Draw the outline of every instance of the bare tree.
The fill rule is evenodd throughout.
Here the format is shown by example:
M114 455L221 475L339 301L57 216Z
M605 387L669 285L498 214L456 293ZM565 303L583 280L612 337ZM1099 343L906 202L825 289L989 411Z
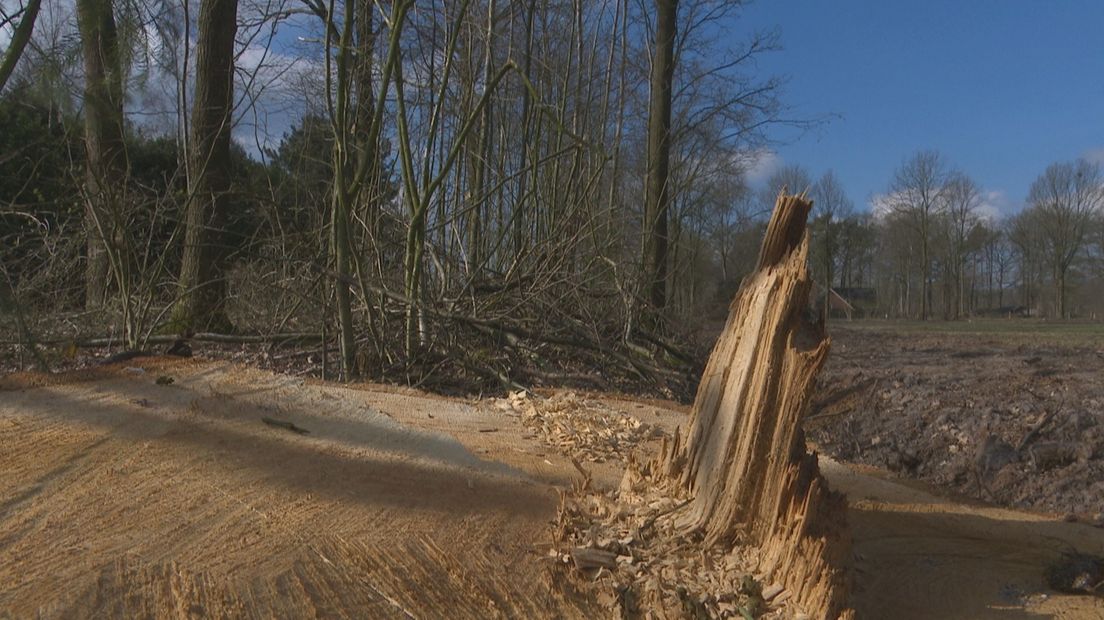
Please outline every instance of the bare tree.
M9 13L4 7L0 7L0 23L7 24L19 19L12 31L10 40L0 59L0 91L1 93L20 59L26 46L30 40L41 5L41 0L29 0L26 4Z
M849 217L853 209L853 204L847 196L845 190L833 171L828 171L813 185L810 195L813 201L814 214L813 231L816 251L813 256L818 259L822 270L822 280L824 300L823 315L826 321L830 313L832 289L835 281L836 265L840 252L840 225L845 218Z
M81 38L85 76L84 100L85 142L88 163L85 190L87 245L86 306L97 307L104 303L113 255L118 269L123 265L117 246L124 222L121 212L127 165L123 129L123 75L118 36L111 0L78 0L76 7Z
M1031 312L1035 307L1042 276L1043 251L1038 233L1038 213L1031 209L1026 209L1009 220L1005 226L1006 234L1014 249L1016 259L1021 299L1021 303Z
M797 164L788 164L774 171L767 179L765 184L759 192L759 201L761 205L761 214L769 213L780 193L784 191L795 194L805 193L812 189L813 185L812 177L805 168Z
M333 6L325 12L320 4L317 9L324 17L326 32L326 55L327 106L334 138L332 153L333 180L331 198L331 252L336 268L334 286L340 330L341 375L346 381L359 376L352 304L352 283L355 252L351 230L354 205L361 202L367 205L370 220L375 221L378 204L376 193L378 174L378 146L386 91L397 52L397 40L407 13L411 7L409 2L396 3L387 21L392 30L382 82L377 85L372 74L376 33L373 6L362 0L346 0L340 22ZM331 58L331 49L336 50Z
M200 9L196 50L196 72L188 187L188 200L185 212L185 241L179 286L180 297L173 312L173 322L178 329L186 330L226 323L224 306L226 285L222 275L224 248L224 223L229 205L230 173L230 150L232 122L235 35L237 30L237 0L203 0Z
M944 203L943 212L945 216L947 237L946 242L947 256L946 261L950 277L946 302L949 318L956 318L964 314L964 300L966 294L964 288L964 272L967 255L967 248L971 235L978 223L977 210L981 202L980 190L975 182L963 173L957 172L951 174L946 181L942 197Z
M766 139L763 128L782 121L779 80L763 78L753 61L776 47L777 34L756 32L736 42L720 27L740 10L740 0L506 2L490 0L372 2L368 0L269 0L237 6L237 41L231 45L228 2L193 3L141 6L117 15L123 39L135 28L158 42L123 58L126 67L158 67L161 97L175 100L180 113L174 124L185 146L168 148L188 182L147 201L132 188L130 222L144 219L145 204L156 205L163 219L149 247L166 257L165 272L181 271L178 302L138 260L131 262L142 303L151 299L179 330L229 326L226 312L243 328L273 331L282 326L311 324L340 325L340 359L346 379L364 370L447 373L435 360L453 360L498 383L509 384L529 363L533 372L555 374L557 362L543 347L540 360L530 356L532 342L584 348L596 359L610 351L631 374L677 358L677 320L662 340L641 316L652 307L671 317L717 299L718 277L735 281L745 272L763 218L727 213L747 192L741 172ZM305 115L278 155L257 131L256 152L226 155L231 123L258 128L291 110ZM277 89L297 79L303 94L272 109L263 94L270 66L281 62L314 69L281 79ZM316 16L296 44L274 30L302 13ZM505 339L509 361L483 356L471 342ZM277 297L262 313L244 307L268 296ZM164 213L185 212L179 228ZM131 95L150 96L133 80Z
M1014 260L1013 245L1010 240L1006 223L1000 223L979 221L977 228L982 234L982 257L985 263L986 291L986 307L993 308L995 294L995 308L1004 308L1005 292L1013 274Z
M1093 220L1104 206L1104 179L1099 166L1083 159L1072 162L1052 164L1029 188L1028 203L1037 216L1035 220L1043 251L1052 273L1055 291L1055 314L1063 319L1068 314L1067 301L1068 276L1071 268L1085 247Z
M890 185L889 204L891 209L903 217L916 234L919 253L919 267L921 276L920 309L919 315L922 320L931 316L933 280L932 240L937 216L943 205L942 197L948 172L942 156L937 151L921 151L905 162L895 173Z
M489 102L483 106L478 134L475 138L479 144L473 152L472 165L473 179L469 194L471 199L469 221L469 259L472 270L477 276L482 272L484 265L484 215L490 196L488 185L488 172L491 162L494 137L493 116L493 103ZM481 80L484 85L488 85L493 80L496 0L488 0L484 36L483 70Z
M871 284L871 280L877 231L873 216L865 213L853 213L841 221L838 237L839 241L839 268L840 274L838 280L842 288L867 287Z
M678 0L656 0L655 45L651 71L648 125L648 162L647 166L643 248L644 252L644 271L651 305L655 311L661 311L666 305L667 298L668 226L670 199L669 189L671 138L672 85L676 60L674 54L678 14Z

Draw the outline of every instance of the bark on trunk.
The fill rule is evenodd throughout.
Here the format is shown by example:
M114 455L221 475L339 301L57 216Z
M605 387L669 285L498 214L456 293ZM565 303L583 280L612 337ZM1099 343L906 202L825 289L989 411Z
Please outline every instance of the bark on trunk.
M19 22L14 27L6 50L0 58L0 92L2 92L8 80L12 74L31 36L41 5L41 0L30 0L25 7Z
M655 54L652 65L648 133L648 165L647 169L644 225L644 270L647 278L648 294L653 310L660 311L666 306L668 235L670 135L675 44L678 0L656 0Z
M107 244L113 243L120 232L116 228L122 223L122 190L127 169L123 133L123 88L116 25L110 0L78 0L76 5L85 74L84 107L87 163L85 191L85 232L87 241L86 288L85 306L92 308L101 306L105 300L110 270L110 259Z
M816 455L807 453L801 426L820 369L830 348L822 326L806 319L811 283L807 268L808 239L805 222L812 203L800 197L780 195L763 244L757 270L746 279L733 302L727 324L712 353L698 391L689 428L663 450L657 467L669 480L687 490L693 499L678 524L687 531L701 532L707 545L740 543L760 548L760 570L795 593L797 605L824 618L851 617L846 605L850 543L845 520L845 498L829 490L819 472Z
M196 75L190 159L189 198L185 215L185 242L180 281L180 297L173 315L175 326L182 331L210 327L225 327L228 323L224 309L225 287L222 272L224 255L224 226L230 186L230 146L232 123L234 52L237 0L203 0L199 14L196 60Z

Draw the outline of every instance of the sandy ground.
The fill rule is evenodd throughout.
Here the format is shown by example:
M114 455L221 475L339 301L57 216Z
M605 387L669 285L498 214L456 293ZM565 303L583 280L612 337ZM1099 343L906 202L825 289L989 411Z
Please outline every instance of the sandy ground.
M0 617L450 617L602 617L609 614L584 594L566 593L552 585L546 556L558 490L575 476L569 461L524 428L519 419L489 405L437 398L394 388L327 386L222 363L144 359L56 381L20 375L0 380ZM884 474L825 461L829 481L851 497L856 557L856 605L860 618L1104 618L1104 601L1047 592L1041 571L1066 549L1104 554L1104 531L1042 515L946 501L923 489L887 479ZM607 404L669 429L685 421L685 408L611 399ZM616 483L618 464L593 465L598 484ZM309 431L305 436L260 422L263 416L291 422ZM173 377L171 386L155 383L161 375Z
M195 363L144 362L144 373L123 369L97 380L0 393L0 615L60 617L228 616L265 617L435 617L477 617L590 616L592 603L568 598L550 588L540 560L557 499L553 487L499 462L481 459L456 439L477 435L486 421L472 408L431 398L306 385L302 381L246 369ZM262 416L292 421L311 432L305 436L261 423ZM162 374L175 378L173 385L157 385L154 380ZM542 476L543 458L530 470ZM490 420L504 429L509 420ZM456 437L433 430L447 427Z
M1064 551L1104 554L1104 531L1084 524L1064 522L1061 518L982 505L957 503L938 496L923 487L907 485L888 479L883 471L857 468L822 458L821 467L833 487L849 495L849 520L853 530L856 574L852 601L861 618L992 618L996 619L1041 618L1087 619L1104 618L1104 598L1064 595L1047 589L1043 573L1045 567L1060 559Z

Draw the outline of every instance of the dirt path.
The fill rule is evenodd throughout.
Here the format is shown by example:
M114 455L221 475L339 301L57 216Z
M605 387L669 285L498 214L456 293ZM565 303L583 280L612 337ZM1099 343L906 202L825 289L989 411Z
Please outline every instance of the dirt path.
M558 488L574 476L570 462L501 410L394 389L326 387L233 365L151 359L30 390L18 376L0 384L0 617L242 616L247 617L603 617L595 601L551 587L544 555ZM1050 595L1043 598L1042 568L1066 548L1104 554L1104 531L1020 512L952 503L911 487L828 461L824 467L833 485L851 494L858 570L855 603L864 618L1104 618L1101 600ZM673 429L686 415L648 402L608 401L650 423ZM615 484L618 465L594 465L597 483ZM310 433L301 435L260 422L262 417L292 422ZM155 384L161 374L174 378L172 385Z

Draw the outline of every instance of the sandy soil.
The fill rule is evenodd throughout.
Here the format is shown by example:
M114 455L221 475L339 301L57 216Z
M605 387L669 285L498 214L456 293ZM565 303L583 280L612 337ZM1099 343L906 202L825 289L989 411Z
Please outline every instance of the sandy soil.
M512 461L525 462L532 476L499 462L481 459L455 438L476 437L491 422L506 436L511 420L433 398L308 385L299 380L223 365L148 360L89 381L0 393L0 615L62 617L221 616L275 617L434 617L446 610L452 617L592 616L593 603L550 589L541 560L557 498L552 487L535 479L566 471L518 451ZM303 436L261 422L262 416L291 421L311 432ZM155 384L161 374L175 378L170 386ZM447 428L454 437L431 429Z
M860 618L926 619L930 618L1025 619L1031 618L1104 619L1104 598L1065 595L1049 590L1044 579L1044 568L1061 559L1063 551L1075 550L1095 554L1104 554L1104 531L1087 525L1067 522L1054 517L982 505L955 502L939 496L921 486L908 485L889 479L886 472L849 466L822 457L821 467L833 487L849 495L849 520L853 530L856 574L852 601Z
M569 461L526 429L518 419L488 404L448 400L392 388L327 386L222 363L141 359L125 365L47 381L26 374L0 380L0 615L58 617L226 616L251 617L601 617L609 614L583 593L566 593L551 584L546 557L550 521L555 515L558 490L575 476ZM825 462L830 482L851 496L856 556L856 605L861 618L1104 618L1102 600L1047 593L1041 571L1065 549L1104 554L1104 531L1031 513L950 502L924 489L887 479L885 473ZM605 404L669 429L685 421L685 408L611 399ZM593 465L597 484L615 484L619 464ZM263 416L291 422L311 432L304 436L260 422ZM172 385L157 385L160 376L173 377Z

